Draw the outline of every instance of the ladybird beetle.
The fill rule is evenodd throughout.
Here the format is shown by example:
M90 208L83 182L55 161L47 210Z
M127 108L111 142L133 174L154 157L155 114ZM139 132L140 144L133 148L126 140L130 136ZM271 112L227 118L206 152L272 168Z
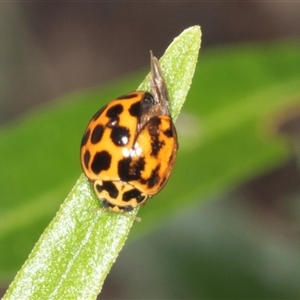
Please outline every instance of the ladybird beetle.
M103 208L116 212L128 212L146 202L148 198L158 193L166 183L171 173L176 157L178 147L177 134L169 110L169 102L167 89L158 60L150 52L151 64L151 71L150 80L151 92L137 91L118 97L99 110L93 117L87 127L82 139L80 151L81 166L86 176L93 185L95 193L102 203Z

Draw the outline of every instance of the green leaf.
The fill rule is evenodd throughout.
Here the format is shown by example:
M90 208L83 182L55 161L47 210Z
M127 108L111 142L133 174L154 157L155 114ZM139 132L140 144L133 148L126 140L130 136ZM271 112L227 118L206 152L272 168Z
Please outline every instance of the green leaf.
M89 299L96 298L102 286L103 282L125 241L133 222L133 218L120 214L116 214L102 210L94 211L100 204L83 174L79 179L69 195L62 205L54 219L42 235L27 260L11 285L4 299L58 299L81 298ZM171 109L173 116L177 116L189 89L196 65L201 35L199 26L195 26L188 29L175 39L164 55L162 61L162 68L165 75L171 100ZM146 79L140 88L148 87ZM10 220L9 216L6 216L6 221ZM133 211L135 215L138 210Z

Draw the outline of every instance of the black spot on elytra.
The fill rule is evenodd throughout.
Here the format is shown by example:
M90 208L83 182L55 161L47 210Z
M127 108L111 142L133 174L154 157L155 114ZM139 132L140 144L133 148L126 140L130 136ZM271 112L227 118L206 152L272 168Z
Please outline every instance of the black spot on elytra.
M114 105L107 110L106 115L107 117L111 119L115 119L119 117L118 116L123 112L123 106L121 104L118 104Z
M158 165L154 170L153 169L149 178L145 180L146 179L142 179L139 181L143 184L147 184L148 189L149 188L153 188L159 181L160 177L158 173L160 168L160 165Z
M83 155L83 160L85 168L87 169L89 168L89 164L91 155L89 151L87 150L86 150Z
M123 100L130 99L137 97L137 93L128 93L130 94L126 94L119 97L117 99L122 100L125 99Z
M97 144L102 138L104 130L104 127L102 125L98 124L94 129L91 135L91 143L93 144Z
M167 130L163 131L164 135L168 137L168 138L172 138L173 136L173 132L172 128L168 128Z
M159 166L154 170L153 170L149 179L148 180L148 188L152 188L153 187L158 183L160 178L158 173L159 167Z
M135 188L134 188L130 190L125 192L122 197L122 200L125 201L130 201L132 199L137 199L138 202L142 202L145 198L145 196L143 196L139 190Z
M107 127L112 128L113 128L118 125L119 121L119 116L123 111L123 106L121 104L118 104L114 105L107 110L106 115L109 119L109 120L106 125Z
M165 144L165 142L159 140L159 135L160 131L159 130L159 126L161 123L161 121L159 117L154 117L150 119L148 123L148 131L151 137L151 151L150 155L153 156L157 157L158 154L161 149Z
M96 187L97 191L101 193L104 189L108 193L110 197L116 199L118 197L119 193L119 192L114 183L110 181L104 181L103 180L102 185L98 184L96 184Z
M140 114L140 103L139 101L135 103L130 106L129 111L130 115L134 117L138 117Z
M106 109L107 105L105 105L105 106L101 108L101 109L96 112L92 119L93 120L97 120L104 110Z
M119 117L117 117L113 119L109 119L109 120L106 125L108 128L113 128L118 125L119 121Z
M145 200L146 196L141 194L136 197L138 198L136 198L138 203L140 203Z
M89 130L85 130L87 131L85 132L81 142L81 147L85 146L89 138L90 134L90 129L87 129Z
M108 170L110 166L111 162L111 155L106 151L100 151L102 152L97 152L94 157L91 166L91 170L92 168L93 173L98 174L102 171L104 170Z
M116 126L118 127L113 127L111 132L110 137L113 143L117 146L125 146L128 142L130 137L130 133L128 128L120 126Z
M153 138L151 141L151 151L150 155L156 157L161 149L162 149L165 144L165 142L163 141L161 141L157 138Z
M118 162L118 174L120 178L121 181L125 181L127 182L133 180L139 179L141 175L141 173L144 169L145 165L145 161L143 157L139 157L139 158L134 160L130 157L126 158L124 158Z

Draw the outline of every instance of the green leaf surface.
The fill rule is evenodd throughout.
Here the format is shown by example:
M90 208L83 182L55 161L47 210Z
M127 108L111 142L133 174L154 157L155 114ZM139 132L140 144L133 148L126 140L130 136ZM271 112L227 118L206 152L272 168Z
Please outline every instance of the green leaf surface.
M99 202L92 190L90 185L83 174L78 181L65 201L61 206L56 216L43 234L20 271L11 285L4 299L68 299L72 298L87 299L96 298L102 286L103 282L125 241L133 222L133 218L127 216L98 209ZM196 65L200 44L201 31L199 27L195 26L186 30L173 42L164 55L164 63L162 68L165 75L168 87L172 88L175 83L183 78L180 88L180 95L169 93L172 97L171 110L176 117L189 89ZM2 233L6 234L3 229L13 217L6 214L6 223L2 223ZM171 60L170 56L178 55L177 60ZM148 79L141 85L146 87ZM173 106L177 108L176 112L172 110ZM45 133L41 131L41 139ZM8 226L5 230L12 230ZM191 59L185 59L188 55ZM132 213L136 214L138 209Z

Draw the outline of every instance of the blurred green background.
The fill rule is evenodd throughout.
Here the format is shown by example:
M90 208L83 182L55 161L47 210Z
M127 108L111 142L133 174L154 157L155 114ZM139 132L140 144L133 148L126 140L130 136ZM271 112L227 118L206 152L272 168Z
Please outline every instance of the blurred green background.
M176 125L178 129L180 148L174 172L166 188L138 212L143 222L134 224L130 237L107 279L101 295L101 299L188 299L300 299L300 233L299 216L300 210L299 138L300 132L300 3L240 2L208 3L193 2L29 3L0 3L0 125L0 278L2 294L81 173L78 155L81 136L89 119L97 109L115 97L135 89L149 70L149 49L159 58L175 36L187 27L198 24L202 27L203 39L197 69L188 98Z

